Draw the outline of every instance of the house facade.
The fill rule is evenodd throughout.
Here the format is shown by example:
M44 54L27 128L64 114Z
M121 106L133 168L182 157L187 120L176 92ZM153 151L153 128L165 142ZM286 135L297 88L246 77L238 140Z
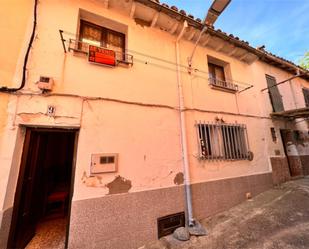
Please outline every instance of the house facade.
M182 224L184 215L188 219L187 203L191 201L193 218L198 220L227 209L270 188L293 177L309 174L309 160L306 92L309 87L308 72L285 60L260 49L253 48L246 42L211 27L203 34L189 66L188 61L203 26L201 21L174 7L148 0L93 0L65 1L43 0L33 1L28 10L22 10L31 26L19 28L25 33L20 44L8 44L8 51L19 51L15 57L23 58L27 47L34 17L33 6L36 10L36 30L27 65L25 86L21 90L12 92L2 91L1 108L1 178L1 245L12 247L25 246L34 234L36 222L53 210L53 200L63 203L67 219L66 245L70 248L136 248L163 235L173 227L173 215L177 224ZM18 78L21 74L20 63L15 62L14 71ZM191 196L186 195L185 185L190 186ZM11 80L10 88L19 81Z
M11 1L2 1L0 10L1 20L0 30L6 35L1 36L0 63L0 89L2 86L13 87L20 84L21 80L21 69L23 66L24 53L29 37L29 33L32 27L33 3L28 1L21 2L17 0ZM0 159L1 163L0 184L0 211L0 238L0 247L5 249L6 238L9 231L9 226L6 222L11 215L10 211L7 211L7 207L5 203L7 189L11 187L7 185L12 161L9 155L11 155L13 147L7 146L6 141L8 141L10 135L6 130L13 128L7 126L10 122L8 112L9 107L14 101L9 94L0 91ZM13 49L10 51L6 49L6 48Z

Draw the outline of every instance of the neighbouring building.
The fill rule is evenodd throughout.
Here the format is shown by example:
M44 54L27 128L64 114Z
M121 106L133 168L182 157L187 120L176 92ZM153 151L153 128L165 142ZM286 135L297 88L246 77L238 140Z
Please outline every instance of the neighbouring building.
M0 191L0 247L24 247L34 235L37 224L42 220L61 216L66 217L66 245L70 248L136 248L169 232L176 226L183 224L186 208L185 181L191 185L193 215L195 219L201 219L227 209L245 200L249 193L253 196L293 177L309 174L309 138L308 134L309 76L307 71L262 49L257 49L236 37L210 27L200 40L190 68L187 63L203 25L200 20L175 7L149 0L33 0L24 5L7 3L0 11L9 24L0 26L3 35L1 40L0 65ZM25 70L26 78L24 87L16 92L8 90L19 86L23 71L23 63L28 47L30 52ZM29 43L34 22L36 23L33 41ZM9 19L15 15L21 18L17 23ZM189 172L185 172L184 162L188 163Z

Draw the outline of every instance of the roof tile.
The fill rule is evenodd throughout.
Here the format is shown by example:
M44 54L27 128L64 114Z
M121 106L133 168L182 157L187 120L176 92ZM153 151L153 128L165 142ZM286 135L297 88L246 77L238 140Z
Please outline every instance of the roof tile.
M282 61L282 62L286 62L290 64L295 67L299 68L308 72L308 70L304 69L303 68L288 60L271 53L263 49L264 50L261 50L251 47L248 41L240 40L239 37L235 36L232 34L228 34L224 32L220 29L215 30L213 25L207 27L211 28L214 32L220 33L220 34L230 38L233 40L237 40L238 43L242 43L239 45L242 45L252 50L252 49L258 52L261 52L265 54L276 58ZM200 25L202 24L201 19L199 18L197 18L194 20L194 16L190 14L187 15L186 11L185 10L181 10L178 12L178 8L175 6L168 7L170 6L165 3L161 3L162 6L167 8L182 15L187 16L197 23ZM160 1L158 0L147 0L150 1L155 2L159 4L160 4Z

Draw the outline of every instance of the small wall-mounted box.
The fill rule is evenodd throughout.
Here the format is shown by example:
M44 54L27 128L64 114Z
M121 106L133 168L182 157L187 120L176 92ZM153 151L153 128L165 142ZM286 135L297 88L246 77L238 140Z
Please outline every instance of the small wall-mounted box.
M103 153L99 154L92 154L91 157L91 162L90 173L92 174L96 174L113 172L117 172L118 164L118 154L114 153Z
M49 77L41 76L40 77L38 84L38 88L42 90L48 90L48 91L52 90L53 85L54 81L53 83L53 78Z

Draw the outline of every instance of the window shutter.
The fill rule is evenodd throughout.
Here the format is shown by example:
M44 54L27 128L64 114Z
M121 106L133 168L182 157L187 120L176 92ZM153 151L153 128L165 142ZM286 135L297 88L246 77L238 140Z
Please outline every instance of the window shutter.
M276 84L276 80L274 77L267 75L266 74L267 85L269 89L269 94L271 102L273 109L274 112L279 112L284 111L284 105L283 107L282 97Z

